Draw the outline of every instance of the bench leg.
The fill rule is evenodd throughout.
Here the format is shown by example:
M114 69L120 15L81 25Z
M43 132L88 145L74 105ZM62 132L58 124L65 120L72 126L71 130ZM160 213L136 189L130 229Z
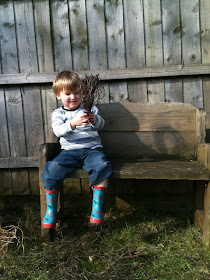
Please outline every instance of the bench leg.
M201 228L203 231L203 212L204 202L204 198L205 182L203 181L194 181L193 184L194 190L194 194L195 212L195 226L197 226Z
M208 246L210 246L210 182L208 182L205 187L204 198L204 211L203 228L203 242Z

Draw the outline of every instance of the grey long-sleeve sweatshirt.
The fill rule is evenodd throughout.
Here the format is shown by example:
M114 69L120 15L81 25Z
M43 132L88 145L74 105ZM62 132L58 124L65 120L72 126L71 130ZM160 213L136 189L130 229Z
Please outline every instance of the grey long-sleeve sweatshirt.
M53 111L52 118L52 127L54 132L56 136L60 138L61 148L66 150L75 149L89 148L93 148L103 147L101 141L100 137L97 131L103 128L105 121L100 115L97 107L95 106L92 107L92 110L95 116L95 122L84 126L78 126L73 130L71 129L70 122L77 114L84 114L84 109L82 104L75 110L68 110L63 108L59 108Z

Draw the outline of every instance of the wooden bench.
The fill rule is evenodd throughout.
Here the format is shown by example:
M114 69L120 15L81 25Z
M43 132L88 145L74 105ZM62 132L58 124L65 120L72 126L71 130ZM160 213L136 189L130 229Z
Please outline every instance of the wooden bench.
M105 126L100 133L104 147L105 152L112 163L113 169L113 173L111 178L130 179L144 179L187 180L194 181L195 213L195 223L199 225L203 230L203 239L205 244L209 244L210 240L210 187L209 183L210 175L210 145L205 143L205 111L194 108L192 105L180 103L158 103L154 104L146 103L136 103L127 101L123 101L118 103L102 104L98 105L101 114L104 118L106 122ZM54 158L61 151L58 143L48 143L40 145L39 156L39 170L42 171L45 162ZM41 219L43 219L46 211L46 204L44 187L40 179ZM89 178L83 170L79 169L70 175L71 178ZM200 183L201 180L205 186L205 195ZM42 229L42 236L46 236L46 229Z

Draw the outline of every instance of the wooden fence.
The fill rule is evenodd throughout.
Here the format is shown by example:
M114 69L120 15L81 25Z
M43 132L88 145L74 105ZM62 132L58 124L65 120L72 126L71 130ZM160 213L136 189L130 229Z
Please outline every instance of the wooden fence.
M99 73L106 92L103 102L116 102L123 98L144 102L183 102L190 103L199 108L206 108L208 121L207 130L210 129L210 29L210 0L204 0L31 0L0 1L0 141L0 194L12 195L17 194L38 194L38 147L43 141L52 142L56 141L51 129L50 119L52 110L58 106L57 102L51 88L52 82L56 72L66 69L72 69L78 72L81 76L87 73ZM78 186L80 182L76 181L73 185Z

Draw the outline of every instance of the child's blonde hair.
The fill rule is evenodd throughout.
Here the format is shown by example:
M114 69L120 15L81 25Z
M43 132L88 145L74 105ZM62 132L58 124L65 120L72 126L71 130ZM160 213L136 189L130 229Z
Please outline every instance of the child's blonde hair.
M56 76L53 82L53 90L56 96L59 96L61 91L65 89L65 90L69 91L73 91L73 92L77 90L79 86L80 82L80 78L79 77L75 72L66 70L66 71L59 72Z

